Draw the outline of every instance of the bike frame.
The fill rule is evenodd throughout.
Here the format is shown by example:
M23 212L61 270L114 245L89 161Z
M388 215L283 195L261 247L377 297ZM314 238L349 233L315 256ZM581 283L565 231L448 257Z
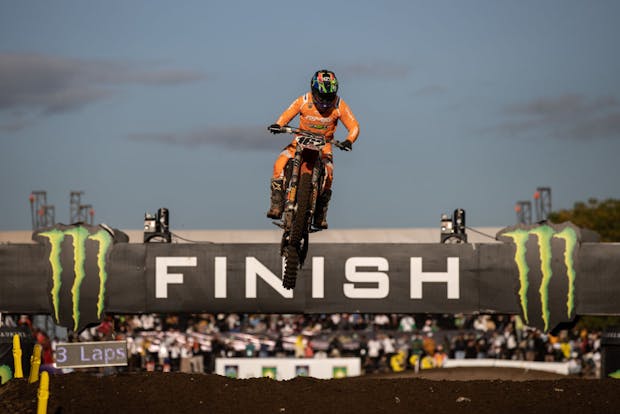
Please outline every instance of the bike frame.
M285 182L286 196L284 204L283 219L282 223L273 222L284 230L280 248L281 254L286 260L283 278L283 286L288 289L294 289L297 271L303 264L307 255L309 244L309 233L322 229L312 226L316 209L317 200L324 186L326 173L322 153L323 147L328 144L326 138L322 135L287 126L275 129L271 132L288 133L295 135L296 145L295 155L287 164L285 168ZM337 141L330 142L339 148L344 149L341 143ZM303 198L299 199L301 193Z
M314 214L316 206L316 201L324 183L325 172L320 148L314 149L309 148L298 143L295 155L289 162L292 163L290 178L287 179L286 188L286 199L284 211L284 224L285 228L289 228L294 214L297 202L296 198L297 194L297 186L302 173L312 173L312 194L310 206L311 206L310 217Z

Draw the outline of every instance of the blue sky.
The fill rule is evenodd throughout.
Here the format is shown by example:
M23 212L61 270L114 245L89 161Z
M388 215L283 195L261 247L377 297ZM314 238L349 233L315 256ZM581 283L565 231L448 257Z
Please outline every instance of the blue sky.
M289 136L272 136L265 130L292 101L308 89L310 76L321 67L335 70L340 82L340 94L359 119L361 134L351 153L335 153L335 184L329 217L331 228L438 227L441 213L464 207L470 226L503 226L515 223L514 204L519 200L531 200L537 186L551 186L553 209L570 208L576 200L620 198L620 55L618 51L620 3L616 1L374 1L312 3L287 1L174 2L152 1L37 1L0 3L0 230L31 229L29 195L32 190L46 190L49 203L55 205L57 222L69 222L69 191L84 191L82 202L94 205L96 222L127 229L141 229L145 212L168 207L174 229L269 229L274 227L265 216L272 163ZM341 125L336 138L347 136Z

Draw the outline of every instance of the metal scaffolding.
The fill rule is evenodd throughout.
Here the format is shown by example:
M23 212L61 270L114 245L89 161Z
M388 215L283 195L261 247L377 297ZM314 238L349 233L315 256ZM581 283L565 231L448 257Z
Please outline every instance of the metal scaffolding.
M31 211L32 227L33 231L43 228L55 225L55 206L47 204L47 196L46 191L33 191L29 197Z
M517 215L517 224L524 224L528 225L532 223L532 205L530 201L518 201L515 207L515 211Z
M70 196L70 223L77 223L79 222L88 224L93 226L94 216L94 210L91 204L81 204L81 198L84 193L83 191L71 191Z
M538 187L534 195L534 199L536 207L537 222L541 222L547 220L548 216L552 211L551 202L551 189L548 187Z

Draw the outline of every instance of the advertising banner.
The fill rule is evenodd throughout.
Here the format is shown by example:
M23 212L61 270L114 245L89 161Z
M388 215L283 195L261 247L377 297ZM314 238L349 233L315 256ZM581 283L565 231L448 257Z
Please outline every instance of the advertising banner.
M250 313L463 313L490 312L520 314L528 324L546 331L579 315L596 314L620 314L620 282L616 276L620 265L620 244L583 242L583 231L569 223L510 227L499 232L497 238L504 243L487 244L325 243L310 244L306 262L298 274L296 289L288 290L282 287L283 261L278 244L238 244L128 243L121 233L103 226L61 225L35 233L32 238L40 244L0 246L0 312L50 313L58 324L79 331L89 324L100 322L105 313L227 312Z
M342 378L362 375L360 358L348 357L346 358L217 358L215 362L215 373L232 378L246 378L267 377L278 380L288 380L298 376L311 377L322 379Z

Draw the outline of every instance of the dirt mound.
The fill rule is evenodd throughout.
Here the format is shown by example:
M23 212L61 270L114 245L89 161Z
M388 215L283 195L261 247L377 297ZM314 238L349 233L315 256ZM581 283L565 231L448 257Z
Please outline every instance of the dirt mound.
M455 380L459 381L480 380L493 380L516 381L539 380L549 380L570 379L572 378L559 374L550 372L524 369L495 367L491 368L485 367L469 367L467 368L449 368L422 370L417 373L410 371L405 371L401 373L377 374L367 375L366 378L398 379L399 378L418 378L434 380ZM571 379L579 378L575 377Z
M407 376L389 377L369 376L331 380L298 377L288 381L277 381L264 378L235 380L215 375L164 373L119 374L112 376L97 376L81 373L53 376L50 380L51 386L48 413L146 413L321 413L430 413L434 414L451 413L548 413L555 412L610 413L620 411L620 382L613 380L553 379L526 379L523 370L486 369L487 378L512 377L520 381L497 379L493 380L445 381L446 378L455 379L478 378L486 375L478 369L446 369L428 376L437 376L434 380ZM0 389L0 413L36 413L37 384L28 384L23 380L13 380ZM530 372L526 375L551 375Z

